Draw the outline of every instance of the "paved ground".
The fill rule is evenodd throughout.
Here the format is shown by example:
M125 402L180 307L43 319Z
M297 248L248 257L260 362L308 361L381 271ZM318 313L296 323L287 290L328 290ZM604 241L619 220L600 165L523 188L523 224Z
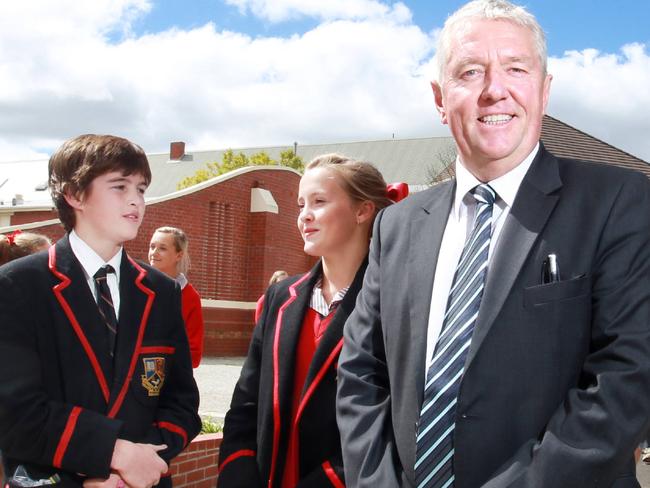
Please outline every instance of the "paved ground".
M199 387L200 393L200 406L199 410L201 415L209 416L218 420L222 420L229 408L231 398L245 358L237 357L235 358L203 358L201 364L194 372L195 379Z
M199 387L201 396L200 413L218 420L222 420L229 407L232 394L240 373L244 358L204 358L200 366L195 371L195 378ZM640 462L637 467L637 476L642 488L650 488L650 466Z

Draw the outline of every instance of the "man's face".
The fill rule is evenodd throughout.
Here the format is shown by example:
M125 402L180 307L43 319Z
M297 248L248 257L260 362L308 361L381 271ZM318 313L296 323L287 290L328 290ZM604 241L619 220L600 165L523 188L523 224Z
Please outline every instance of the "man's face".
M506 21L490 20L474 20L454 30L449 48L449 59L443 73L441 84L432 84L442 122L449 125L463 162L470 171L499 176L519 164L532 150L539 139L542 119L548 99L551 76L544 74L542 65L534 45L533 35L528 29Z

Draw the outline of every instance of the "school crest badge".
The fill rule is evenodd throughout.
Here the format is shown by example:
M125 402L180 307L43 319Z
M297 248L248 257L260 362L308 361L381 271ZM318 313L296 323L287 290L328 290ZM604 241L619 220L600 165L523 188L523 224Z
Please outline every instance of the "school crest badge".
M144 374L141 375L142 385L147 391L149 396L159 396L165 380L165 358L159 357L152 358L143 358L144 368Z

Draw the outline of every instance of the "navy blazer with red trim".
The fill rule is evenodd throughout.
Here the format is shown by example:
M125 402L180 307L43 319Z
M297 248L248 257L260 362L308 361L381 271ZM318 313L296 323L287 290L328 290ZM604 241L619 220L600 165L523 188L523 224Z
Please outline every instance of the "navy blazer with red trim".
M223 441L220 448L220 471L217 485L221 488L246 487L280 487L289 438L294 382L294 370L296 350L304 317L310 302L313 288L322 272L320 261L309 273L288 278L270 287L266 292L263 311L254 331L248 355L234 393L230 409L225 418ZM338 357L342 346L342 333L344 324L355 305L356 297L360 289L367 262L365 259L317 347L305 381L298 413L300 457L300 487L343 487L343 468L339 433L336 422L335 405Z
M72 252L66 235L47 253L40 253L11 262L0 269L0 356L4 365L0 369L0 443L7 476L20 464L28 466L31 476L41 478L58 471L64 486L81 486L83 478L74 473L103 478L108 477L114 444L117 438L143 443L166 444L169 448L159 453L167 462L177 455L200 430L198 411L199 393L193 378L189 349L181 314L180 290L172 280L149 266L136 263L124 253L120 269L120 313L114 362L109 359L106 330L80 264ZM157 392L155 377L152 382L145 372L145 361L165 378ZM171 486L171 478L162 478L160 486Z

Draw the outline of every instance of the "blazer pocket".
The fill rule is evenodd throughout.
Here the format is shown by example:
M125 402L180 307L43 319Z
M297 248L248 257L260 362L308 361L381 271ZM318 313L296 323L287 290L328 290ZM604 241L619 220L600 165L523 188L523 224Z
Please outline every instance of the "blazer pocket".
M171 363L175 350L174 346L159 345L145 346L143 345L140 349L138 358L131 382L131 389L136 399L147 406L155 406L158 402L161 393L165 385L168 373L171 369Z
M524 289L524 306L527 308L541 305L552 302L580 297L590 294L591 288L591 281L589 275L580 275L582 276L563 281L533 286Z

